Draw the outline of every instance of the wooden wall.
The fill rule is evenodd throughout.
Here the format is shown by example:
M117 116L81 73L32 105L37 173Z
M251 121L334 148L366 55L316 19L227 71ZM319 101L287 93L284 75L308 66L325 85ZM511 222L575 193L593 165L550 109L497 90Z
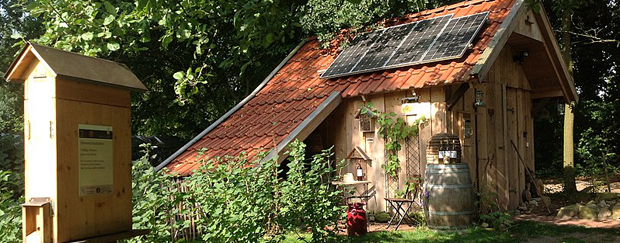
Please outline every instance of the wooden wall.
M25 82L24 105L24 123L25 165L25 199L27 201L34 197L48 197L55 201L56 193L56 174L54 173L56 166L56 141L53 137L50 129L56 122L56 118L55 103L53 99L55 95L55 87L53 75L51 71L47 69L45 65L35 59L26 71L29 75Z
M493 196L489 205L495 205L494 210L516 209L521 199L521 193L525 187L525 168L518 159L517 149L529 168L534 171L533 122L531 115L532 104L530 96L531 87L524 73L521 65L513 61L513 53L510 47L506 46L492 67L487 79L481 83L472 83L470 87L454 106L451 111L447 111L446 100L454 95L459 85L435 87L416 90L420 98L416 113L431 119L419 130L421 165L424 169L426 158L426 143L432 135L444 132L454 133L460 137L463 151L463 163L469 163L474 184L489 196ZM365 168L368 180L372 181L371 188L375 195L369 202L369 210L380 211L387 209L383 197L389 195L385 173L381 166L385 161L384 141L377 132L371 133L363 133L359 131L359 122L354 116L364 102L361 97L347 99L328 117L330 142L334 145L337 160L344 159L355 146L362 147L373 160ZM399 91L394 93L379 94L365 97L366 102L372 102L376 109L387 113L392 112L412 123L417 116L404 116L401 112L401 98L411 96L411 91ZM406 151L404 146L399 155L401 166L399 189L404 191ZM476 89L484 92L484 106L474 107ZM349 163L342 173L355 173L355 163ZM465 136L465 119L470 119L471 136ZM358 186L358 192L364 191L364 187ZM511 141L515 143L517 150L512 147Z
M514 53L510 47L506 46L490 70L487 80L481 83L474 83L448 115L451 120L450 132L458 134L463 144L463 154L470 163L470 168L478 168L471 173L479 189L491 196L492 200L489 205L497 204L494 210L502 210L515 209L521 201L521 194L525 187L525 168L519 160L517 153L519 153L530 170L534 171L533 122L531 115L532 104L531 97L531 87L523 71L522 66L513 60ZM471 116L475 132L471 139L463 139L462 116ZM476 89L484 92L484 105L476 107L473 106ZM448 97L456 91L455 85L448 93ZM516 144L517 150L513 148L512 143ZM476 161L476 151L478 157Z
M386 211L384 197L388 194L394 197L395 191L388 192L386 175L381 165L385 163L385 155L384 142L378 131L362 133L359 129L359 120L354 117L364 102L360 96L343 100L343 103L323 122L330 124L329 134L332 142L335 147L335 154L338 161L344 159L355 146L360 146L371 157L372 161L363 166L367 175L367 179L373 183L368 187L374 197L370 198L368 209L375 211ZM412 96L410 91L402 91L384 94L379 94L366 97L366 103L372 103L376 109L386 113L395 112L398 117L402 117L411 123L422 115L431 120L420 129L420 166L424 169L426 158L426 142L433 134L445 132L446 119L445 112L440 112L445 109L444 87L415 90L420 97L417 116L404 116L401 111L401 98ZM404 143L403 148L399 154L399 158L401 162L401 169L397 189L405 190L404 184L406 180L406 158ZM355 173L356 163L351 162L341 173ZM358 186L357 190L359 194L366 189L362 186ZM374 125L376 131L379 125Z
M57 80L56 108L57 112L57 131L58 165L57 169L58 183L57 209L55 211L54 227L58 229L55 236L56 241L61 242L129 230L132 228L131 175L130 91L64 80ZM113 126L113 155L114 159L113 174L113 193L106 195L97 195L79 196L78 124Z

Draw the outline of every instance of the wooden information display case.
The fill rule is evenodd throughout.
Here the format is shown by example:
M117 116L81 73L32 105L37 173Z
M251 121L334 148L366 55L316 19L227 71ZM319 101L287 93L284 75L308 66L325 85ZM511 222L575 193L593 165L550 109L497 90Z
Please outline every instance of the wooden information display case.
M132 229L131 142L131 108L130 91L146 91L146 88L130 70L122 64L28 43L13 63L5 76L6 81L24 83L25 202L23 206L23 232L24 242L86 242L90 239L105 237L109 240L135 235L137 231Z

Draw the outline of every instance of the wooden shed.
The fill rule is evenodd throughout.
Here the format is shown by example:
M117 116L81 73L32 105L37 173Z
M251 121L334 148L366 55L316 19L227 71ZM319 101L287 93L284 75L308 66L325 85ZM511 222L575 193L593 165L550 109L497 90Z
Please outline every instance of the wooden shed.
M24 84L25 199L23 214L23 230L24 242L69 242L107 235L106 242L132 235L132 206L131 163L131 106L130 91L146 91L145 87L125 65L111 61L89 57L35 44L28 43L10 67L5 77L6 81Z
M377 62L389 64L391 59L403 53L390 54L388 61L381 59L379 53L374 59L367 54L424 43L424 36L409 44L390 39L383 40L388 44L368 47L363 57L339 47L335 41L330 49L320 49L317 38L311 38L297 47L265 80L253 93L161 164L157 169L166 168L181 175L189 175L206 156L236 155L245 150L251 158L263 150L271 150L269 159L282 152L288 143L296 139L304 140L312 146L326 148L334 146L337 159L345 159L357 147L368 156L367 180L371 181L374 191L368 205L371 210L385 210L384 197L393 197L396 190L402 190L408 177L423 174L426 161L426 144L433 134L452 133L458 135L462 149L462 161L469 164L477 189L498 193L499 206L503 209L515 209L521 200L521 193L525 188L526 169L535 171L534 152L533 108L543 99L556 98L569 102L578 99L572 79L564 62L544 10L534 12L521 0L472 0L383 21L385 32L408 28L404 25L426 20L456 21L476 16L485 16L470 42L456 44L467 44L462 55L428 61L351 72L325 78L339 58L360 63L367 59L370 66ZM392 112L411 123L423 115L430 120L420 126L419 136L412 136L403 141L403 148L398 154L401 164L398 177L389 179L381 165L386 161L385 142L377 131L378 126L371 121L360 122L360 107L371 102L376 109L386 113ZM434 50L438 53L452 49L450 41L446 45L441 44ZM460 32L444 27L440 32L452 33L458 36ZM346 172L354 173L356 165L350 162ZM207 155L198 155L201 148L207 148ZM526 168L518 160L519 154L523 157ZM346 39L348 31L344 30L340 39ZM350 48L360 45L354 38ZM410 37L412 32L403 36Z

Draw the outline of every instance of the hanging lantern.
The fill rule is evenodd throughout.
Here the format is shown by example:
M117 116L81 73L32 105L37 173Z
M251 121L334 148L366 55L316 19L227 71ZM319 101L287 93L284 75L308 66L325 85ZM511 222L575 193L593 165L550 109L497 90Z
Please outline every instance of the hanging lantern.
M475 106L483 106L484 104L483 98L484 96L484 92L481 90L476 90L475 101Z
M563 101L562 100L558 100L557 106L559 115L564 115L565 109L565 105Z

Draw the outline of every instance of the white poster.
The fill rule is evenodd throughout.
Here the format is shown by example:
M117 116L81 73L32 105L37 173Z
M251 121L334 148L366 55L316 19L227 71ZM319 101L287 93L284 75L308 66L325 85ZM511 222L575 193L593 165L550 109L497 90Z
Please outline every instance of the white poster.
M80 196L91 195L95 195L112 194L113 182L113 130L111 126L103 126L79 124L78 129L79 129L78 148L79 174L79 192Z

